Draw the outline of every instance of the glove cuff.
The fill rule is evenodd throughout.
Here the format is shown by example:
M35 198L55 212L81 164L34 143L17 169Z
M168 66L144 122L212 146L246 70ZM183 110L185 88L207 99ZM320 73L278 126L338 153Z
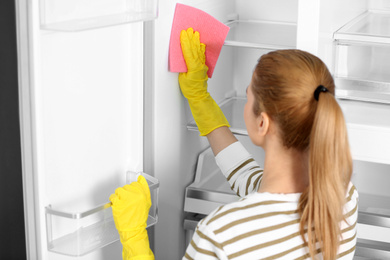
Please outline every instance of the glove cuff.
M225 126L230 127L229 123L220 108L216 103L212 97L209 95L205 98L201 100L188 99L191 110L193 116L200 132L200 136L205 136L214 130L220 127Z

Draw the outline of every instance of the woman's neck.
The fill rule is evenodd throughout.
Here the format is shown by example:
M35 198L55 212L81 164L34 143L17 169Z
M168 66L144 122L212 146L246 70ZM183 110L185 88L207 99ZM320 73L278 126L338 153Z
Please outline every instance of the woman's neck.
M264 147L265 153L265 159L263 176L261 182L258 192L283 193L302 193L309 183L308 174L308 152L300 152L294 149L287 149L281 145L273 145L275 144Z

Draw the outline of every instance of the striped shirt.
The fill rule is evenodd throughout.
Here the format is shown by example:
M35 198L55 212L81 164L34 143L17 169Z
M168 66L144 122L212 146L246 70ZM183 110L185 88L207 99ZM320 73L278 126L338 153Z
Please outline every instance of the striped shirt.
M222 150L216 157L216 161L233 189L242 197L239 201L222 206L216 209L208 216L199 222L191 242L188 247L183 259L236 259L309 259L308 247L304 243L299 231L300 216L297 209L301 193L288 194L262 193L256 192L261 181L262 170L242 145L237 142ZM342 238L338 253L337 259L352 259L355 251L358 192L350 182L346 196L347 200L344 210L346 221L341 221ZM322 259L322 255L318 249L318 259Z

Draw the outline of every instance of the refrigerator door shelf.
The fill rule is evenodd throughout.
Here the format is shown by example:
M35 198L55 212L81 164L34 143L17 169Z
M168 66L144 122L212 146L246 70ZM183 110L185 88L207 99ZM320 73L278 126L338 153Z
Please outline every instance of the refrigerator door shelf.
M361 42L374 43L381 43L390 44L390 13L386 12L376 11L367 11L357 17L346 24L334 33L334 39L339 40L345 40Z
M84 212L76 213L71 213L53 209L50 205L45 208L46 214L47 242L48 250L60 254L71 256L81 256L108 245L118 240L119 238L112 215L111 203L106 203L102 205ZM153 177L143 173L143 175L148 183L151 194L152 205L149 214L147 222L147 228L156 224L158 220L158 201L159 181Z
M40 0L40 17L41 29L59 31L79 31L115 25L133 22L153 20L158 16L158 0L98 0L94 1L86 0Z
M277 22L267 21L237 20L225 24L230 27L230 30L225 41L224 45L229 46L246 47L274 50L281 49L296 49L296 38L297 26L295 23Z
M248 135L245 124L243 116L244 108L246 101L246 97L232 97L222 101L219 105L223 112L230 125L230 129L234 134L243 135L247 136ZM198 131L197 125L193 119L187 126L188 130L194 131Z

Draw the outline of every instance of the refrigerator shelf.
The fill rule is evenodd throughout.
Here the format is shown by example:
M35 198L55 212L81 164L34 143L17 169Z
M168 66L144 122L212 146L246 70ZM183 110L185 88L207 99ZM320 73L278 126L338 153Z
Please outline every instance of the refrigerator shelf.
M158 0L98 0L94 1L86 0L40 0L40 17L41 29L47 30L71 32L72 31L79 31L116 25L133 22L153 20L157 18L158 10Z
M264 21L240 20L236 20L225 24L230 27L230 30L225 41L225 46L229 46L244 47L266 49L272 50L285 49L296 49L296 37L297 25L294 23Z
M120 239L112 215L111 203L109 202L89 210L82 212L74 213L62 211L54 209L50 205L45 208L46 217L47 239L47 246L49 251L70 256L82 256L95 250L106 246ZM142 173L147 181L150 189L152 204L147 221L147 228L156 224L158 220L158 199L159 181L155 178L149 175Z
M345 40L361 42L378 43L390 44L390 13L386 12L376 11L367 11L349 22L342 27L334 33L334 39L339 40Z

